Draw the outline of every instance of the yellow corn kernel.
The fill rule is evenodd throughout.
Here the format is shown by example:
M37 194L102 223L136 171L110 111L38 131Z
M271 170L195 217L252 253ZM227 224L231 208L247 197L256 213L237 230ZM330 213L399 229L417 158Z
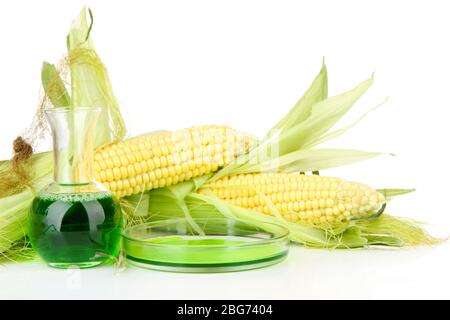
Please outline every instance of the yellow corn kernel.
M158 187L166 186L187 180L194 177L217 171L219 167L226 164L255 145L256 140L249 135L244 135L244 139L238 139L239 131L223 126L199 126L175 132L168 132L156 133L137 137L105 146L95 152L94 159L95 178L109 189L113 186L116 190L112 190L118 197L122 197ZM247 190L242 193L248 197L252 192ZM220 162L212 163L213 158L220 158ZM194 161L194 156L198 156L198 162Z
M316 224L344 223L353 218L367 217L375 213L381 206L385 200L381 194L370 187L332 177L302 175L293 173L257 173L253 174L242 174L227 177L211 182L209 190L220 199L227 203L233 203L246 208L266 214L275 214L269 208L274 206L286 220L291 222ZM267 197L260 197L252 198L249 191L254 189L260 190ZM215 185L223 187L214 189Z

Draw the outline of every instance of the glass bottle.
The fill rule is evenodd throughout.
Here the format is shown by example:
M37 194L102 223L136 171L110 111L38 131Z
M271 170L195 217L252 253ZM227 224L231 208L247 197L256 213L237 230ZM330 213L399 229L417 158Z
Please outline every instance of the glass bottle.
M122 228L122 218L119 204L112 194L93 179L93 133L101 108L53 108L44 112L52 130L53 140L54 164L54 182L38 192L33 202L29 215L29 236L32 246L41 258L46 261L49 266L59 268L79 267L84 268L96 266L118 255L120 248L120 239Z

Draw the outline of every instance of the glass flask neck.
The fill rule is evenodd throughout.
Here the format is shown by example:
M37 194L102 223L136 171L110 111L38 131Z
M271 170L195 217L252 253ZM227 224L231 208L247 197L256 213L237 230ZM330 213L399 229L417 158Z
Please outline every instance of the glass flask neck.
M57 184L71 186L88 184L94 181L94 156L93 133L101 108L78 108L57 108L49 109L45 111L46 116L51 128L53 139L54 165L54 179Z

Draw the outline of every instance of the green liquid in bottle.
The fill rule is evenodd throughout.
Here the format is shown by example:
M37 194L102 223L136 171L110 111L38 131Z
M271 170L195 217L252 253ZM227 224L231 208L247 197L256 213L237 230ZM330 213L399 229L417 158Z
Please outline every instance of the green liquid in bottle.
M40 256L52 267L66 268L74 266L82 268L96 266L118 255L120 248L120 239L122 228L122 219L119 205L109 192L94 192L92 193L82 193L42 194L36 197L31 207L29 235L33 247Z

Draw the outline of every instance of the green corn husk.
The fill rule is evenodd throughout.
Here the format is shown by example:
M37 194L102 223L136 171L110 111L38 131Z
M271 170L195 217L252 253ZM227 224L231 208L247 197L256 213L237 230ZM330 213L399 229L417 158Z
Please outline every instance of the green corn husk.
M52 105L56 107L66 107L70 106L71 100L64 83L55 65L49 63L44 60L41 71L41 81L45 92L45 96L49 99Z
M51 107L102 107L94 136L94 147L124 139L126 130L117 101L114 96L107 71L95 50L90 34L92 27L92 14L90 10L84 8L80 14L73 22L67 39L68 51L67 57L58 67L47 62L43 63L41 76L45 97L39 108L33 130L31 140L40 134L38 130L44 130L43 109ZM32 155L29 159L20 162L10 161L1 161L0 166L0 258L15 260L28 257L31 251L26 238L27 214L35 193L52 181L53 163L53 156L51 152ZM66 72L70 72L70 96L63 79ZM19 176L16 169L19 165L24 168L24 174ZM90 18L88 22L88 13Z
M33 187L26 187L21 192L14 194L5 196L0 198L0 261L5 259L12 260L16 260L28 257L32 257L32 252L29 246L26 238L27 226L27 218L29 209L34 196L34 190L38 190L49 184L52 180L52 172L53 160L50 153L43 153L32 156L30 165L33 170L31 170L30 183ZM0 172L0 176L11 171L3 171L3 169L10 169L10 163L7 163L6 168L2 168Z
M212 179L217 179L231 174L276 171L315 171L349 164L369 159L382 154L378 152L369 152L357 150L341 149L311 149L319 144L345 133L351 126L329 133L330 129L345 115L362 95L373 84L373 77L363 82L351 90L343 94L329 98L327 98L327 70L324 62L321 70L303 96L294 106L266 135L259 145L248 153L238 158L217 173Z
M89 9L90 22L88 22L86 12L84 8L79 16L72 24L67 40L68 52L67 63L70 69L71 101L71 107L102 107L103 111L100 115L96 125L96 129L94 133L94 146L97 147L116 141L121 140L126 136L126 129L119 105L114 95L107 71L94 48L92 40L90 36L93 20L92 13Z

